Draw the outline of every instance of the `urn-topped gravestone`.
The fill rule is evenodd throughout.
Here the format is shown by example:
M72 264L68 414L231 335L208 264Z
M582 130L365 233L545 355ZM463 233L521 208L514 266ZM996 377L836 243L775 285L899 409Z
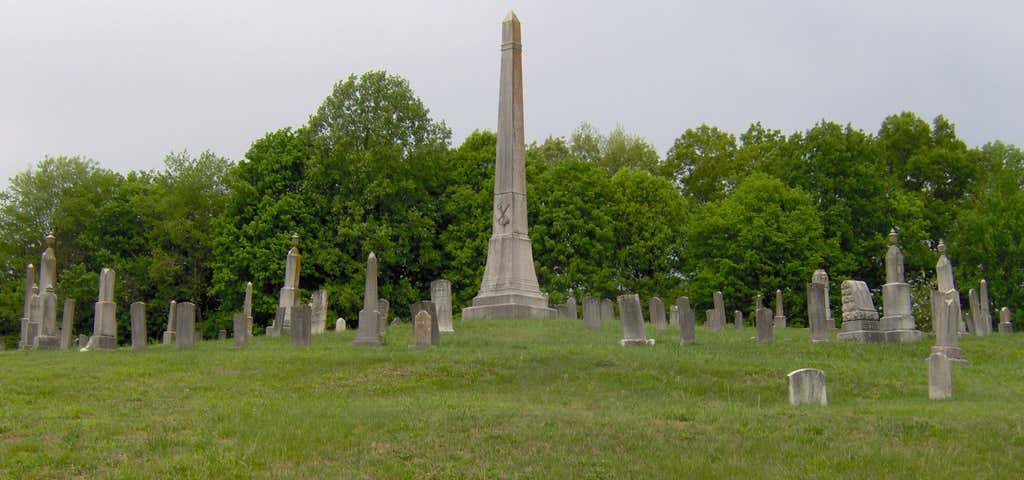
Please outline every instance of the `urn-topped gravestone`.
M898 235L894 228L889 235L889 247L886 254L886 284L882 286L883 302L883 315L880 321L880 327L887 342L912 342L920 340L922 335L916 326L915 320L912 314L911 291L910 285L905 282L904 263L904 257L898 245Z
M301 255L298 248L299 236L294 233L291 238L291 249L287 252L284 284L279 293L279 301L278 310L282 313L275 316L275 322L265 330L268 336L290 335L291 308L300 303L300 295L299 286L301 263Z
M958 344L958 333L962 318L962 314L959 293L956 289L952 265L945 253L946 249L944 242L940 240L938 245L939 259L936 265L936 277L937 289L931 291L931 303L933 328L936 338L936 344L931 348L932 353L943 353L949 360L964 362L963 353Z

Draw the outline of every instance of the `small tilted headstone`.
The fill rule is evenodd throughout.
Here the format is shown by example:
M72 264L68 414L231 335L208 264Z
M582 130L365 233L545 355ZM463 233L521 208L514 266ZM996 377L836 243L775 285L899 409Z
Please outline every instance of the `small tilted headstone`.
M789 383L789 403L793 405L814 404L824 406L828 406L828 398L826 384L825 374L822 370L810 368L804 368L791 372L787 375Z
M765 308L758 308L756 314L755 324L757 335L757 341L761 343L772 343L774 334L774 315L771 309Z
M942 353L937 352L932 354L928 357L929 393L929 399L943 399L952 397L952 382L951 367L952 363L948 357Z
M647 338L640 300L637 294L619 295L618 300L623 330L623 339L619 342L623 346L643 346L654 345L655 341Z
M808 320L812 343L830 342L831 333L831 329L829 325L828 312L827 287L820 283L811 281L807 286Z
M679 311L680 341L680 345L689 345L695 343L695 314L690 305L688 297L682 296L677 298L676 305Z
M309 347L311 343L312 310L309 305L296 305L291 308L291 329L290 333L292 346L302 348Z
M227 330L225 329L219 329L217 339L219 340L223 340L227 339Z
M182 349L191 348L194 346L198 332L195 328L196 308L194 304L190 302L183 302L176 305L175 314L176 329L175 338L177 348Z
M649 302L649 309L651 317L651 323L657 331L663 331L668 329L668 325L666 317L664 303L659 297L652 297Z
M410 347L421 349L430 348L432 345L432 324L434 323L429 313L425 310L420 310L415 314L414 321L414 343Z

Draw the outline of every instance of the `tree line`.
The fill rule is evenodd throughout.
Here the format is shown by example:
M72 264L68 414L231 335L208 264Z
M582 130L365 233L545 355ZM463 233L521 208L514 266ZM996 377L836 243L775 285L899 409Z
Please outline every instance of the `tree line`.
M150 336L158 338L170 299L197 303L206 335L230 328L231 313L240 310L246 281L253 281L256 325L268 325L273 318L292 234L298 234L303 257L300 284L305 298L319 287L329 290L331 318L344 317L353 325L361 303L365 258L371 250L380 258L380 292L400 317L412 302L428 297L430 280L450 279L456 312L478 292L489 237L496 136L492 131L477 130L453 147L450 128L432 115L404 78L376 70L340 81L304 125L274 130L256 140L238 163L209 152L168 154L162 170L116 173L82 157L48 157L13 177L0 197L0 336L17 337L26 264L38 264L48 231L57 236L58 297L78 299L74 331L90 333L100 268L116 269L120 336L128 338L127 306L135 300L148 302ZM782 289L791 324L805 323L805 286L815 268L826 268L834 283L850 278L864 280L877 291L884 282L884 260L889 230L898 230L919 324L929 324L928 289L933 284L937 241L945 239L962 293L986 277L996 306L1024 306L1024 274L1018 266L1024 258L1024 152L999 141L972 148L958 138L953 124L942 115L929 122L908 111L886 117L876 133L824 120L805 130L787 134L755 123L738 135L705 124L683 131L663 157L646 140L619 127L605 134L585 123L567 137L553 137L527 145L529 220L539 282L555 304L568 295L610 297L626 292L669 299L688 294L698 311L710 307L712 291L723 290L728 309L751 310L756 294L771 302L775 289Z

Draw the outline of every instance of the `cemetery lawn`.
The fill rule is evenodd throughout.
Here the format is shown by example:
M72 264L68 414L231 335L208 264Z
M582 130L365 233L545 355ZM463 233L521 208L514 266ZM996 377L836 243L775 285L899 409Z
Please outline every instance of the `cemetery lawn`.
M932 338L916 344L865 345L848 343L810 344L807 329L777 330L774 345L753 343L754 328L713 333L697 327L698 345L679 347L677 329L651 333L658 343L653 347L620 347L618 325L606 324L601 332L585 332L580 321L456 321L457 333L444 335L441 347L424 351L410 350L411 325L390 328L385 348L350 347L355 331L315 336L311 349L293 349L285 338L256 337L247 349L235 349L230 341L205 341L189 352L153 344L144 352L0 352L0 478L539 478L773 478L974 478L1021 478L1024 463L1024 334L961 338L961 344L970 365L954 367L954 399L943 401L928 400L926 360ZM826 371L830 401L828 408L788 406L786 373L804 366Z

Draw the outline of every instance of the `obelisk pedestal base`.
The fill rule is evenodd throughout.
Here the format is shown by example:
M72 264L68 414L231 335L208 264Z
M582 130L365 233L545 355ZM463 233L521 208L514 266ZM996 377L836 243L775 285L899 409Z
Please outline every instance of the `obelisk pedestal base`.
M462 310L462 320L501 319L552 319L556 318L557 312L555 309L549 307L511 303L501 303L467 307Z

